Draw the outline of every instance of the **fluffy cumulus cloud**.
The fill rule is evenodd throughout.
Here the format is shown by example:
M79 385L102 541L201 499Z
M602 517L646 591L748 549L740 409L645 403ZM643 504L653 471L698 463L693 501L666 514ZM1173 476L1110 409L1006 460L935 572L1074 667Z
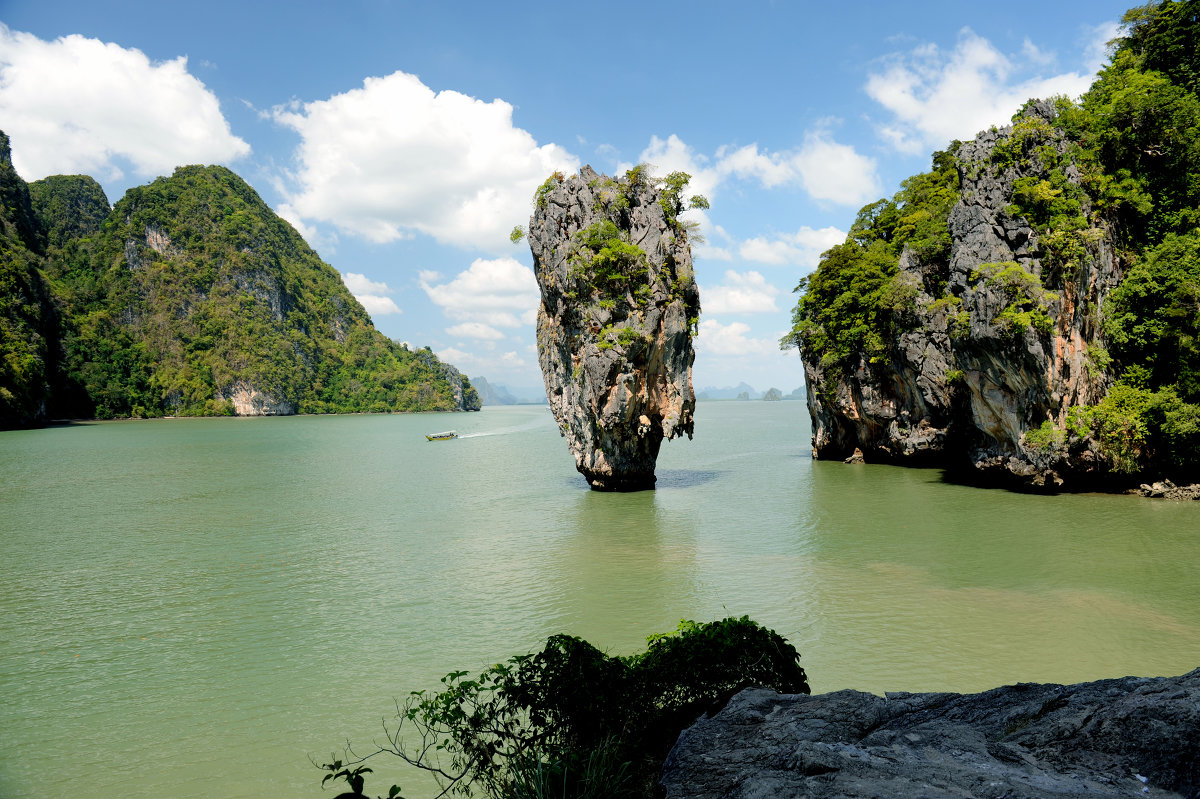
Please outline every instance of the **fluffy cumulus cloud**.
M1027 99L1059 95L1078 96L1090 86L1098 55L1103 53L1103 43L1116 32L1115 26L1107 25L1093 30L1094 41L1083 56L1087 61L1081 70L1052 74L1030 73L1055 64L1055 56L1038 48L1034 42L1026 40L1021 54L1010 58L985 39L964 27L953 50L947 52L933 44L924 44L906 53L890 55L881 62L881 68L870 75L865 88L869 96L891 113L891 119L877 127L879 134L901 152L917 153L948 144L953 139L969 139L990 126L1005 124Z
M446 332L451 336L488 341L489 340L499 340L505 338L504 333L489 325L479 322L466 322L446 328Z
M739 256L744 260L773 265L791 264L799 266L807 270L815 268L821 253L845 240L846 232L832 226L816 229L804 225L800 230L791 234L782 234L771 237L754 237L741 242L738 249Z
M128 168L141 177L169 174L179 164L230 162L250 153L249 144L233 135L214 95L189 71L186 57L155 63L140 51L73 34L49 42L27 33L12 31L0 22L0 121L12 141L14 166L25 180L36 180L51 174L86 173L104 180L119 180Z
M793 185L801 186L814 199L839 205L858 206L878 196L881 190L875 159L860 154L851 146L835 142L827 121L805 136L803 143L796 148L777 152L761 151L756 143L739 147L721 146L711 158L696 151L674 134L665 139L654 136L640 156L641 161L652 165L659 176L680 170L691 175L688 193L702 194L712 200L728 178L756 181L765 188ZM627 169L631 164L620 164L620 169Z
M499 99L487 102L453 91L434 92L415 76L400 72L366 79L362 87L323 100L274 109L273 119L299 133L295 185L287 202L304 219L329 223L379 244L423 232L444 243L493 251L509 245L507 234L527 214L533 190L554 170L576 171L579 160L556 144L539 145L529 133L513 125L511 105Z
M640 155L640 161L652 165L656 175L665 175L678 171L685 172L691 176L686 192L689 197L698 194L712 199L722 178L721 174L710 166L710 159L694 150L673 133L666 140L652 135L649 145ZM633 165L623 164L621 169L627 169Z
M753 270L742 273L732 270L726 270L722 285L703 287L701 293L705 312L719 314L767 313L780 311L774 298L781 293L780 289L768 283L762 274Z
M714 319L702 319L699 328L700 334L696 340L696 349L700 352L723 356L778 355L779 347L776 339L750 337L751 329L746 323L734 322L725 325Z
M435 352L439 359L462 370L468 370L473 374L480 372L486 372L492 375L513 375L518 374L523 378L528 378L532 375L527 372L530 365L517 351L495 352L486 352L482 353L464 350L453 347L446 347Z
M343 273L342 278L345 285L372 317L401 313L402 311L388 295L392 293L386 283L369 280L365 275L358 273Z
M851 146L836 142L827 130L818 130L808 134L803 145L792 159L801 182L808 193L816 199L840 205L859 206L880 195L882 185L877 174L876 160L860 154Z
M760 151L755 143L736 149L722 148L718 150L716 170L722 177L732 175L744 179L754 178L767 188L790 184L799 184L815 199L841 205L859 205L878 194L880 187L876 160L860 154L851 146L836 142L827 128L823 126L806 134L803 144L793 150L773 153Z
M449 317L466 322L473 322L492 328L509 328L532 324L535 318L539 295L533 270L510 257L494 259L475 259L469 268L448 281L443 282L442 276L433 272L421 272L419 283L432 302L442 308ZM481 328L463 328L453 335L468 335L463 331L470 329L480 332Z
M836 142L826 124L806 135L802 144L794 149L776 152L761 151L756 143L736 148L728 146L719 147L712 158L696 152L674 134L663 140L655 135L641 155L641 160L654 166L658 175L681 170L692 175L689 192L703 194L711 200L728 178L756 181L765 188L793 185L801 186L814 199L839 205L858 206L878 195L881 187L875 159L860 154L851 146Z

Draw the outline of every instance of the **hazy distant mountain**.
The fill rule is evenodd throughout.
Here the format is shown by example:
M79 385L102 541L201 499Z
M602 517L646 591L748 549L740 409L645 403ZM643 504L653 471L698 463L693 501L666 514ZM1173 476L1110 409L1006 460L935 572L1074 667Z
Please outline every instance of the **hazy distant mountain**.
M484 406L495 405L510 405L517 404L517 399L503 385L492 385L485 377L471 377L471 382L475 387Z
M480 376L471 378L471 383L476 389L484 405L542 404L546 402L544 388L518 387L511 389L503 385L490 383L485 377Z
M697 392L697 400L738 399L744 394L746 399L760 399L764 394L746 383L742 382L734 387L706 387Z

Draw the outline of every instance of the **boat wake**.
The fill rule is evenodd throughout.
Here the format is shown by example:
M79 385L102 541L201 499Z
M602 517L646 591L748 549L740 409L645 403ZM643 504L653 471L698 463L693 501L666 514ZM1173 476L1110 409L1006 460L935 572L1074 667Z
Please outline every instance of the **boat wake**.
M495 430L459 435L458 439L465 439L503 435L526 431L538 428L545 425L545 420L540 420L516 426L501 428Z

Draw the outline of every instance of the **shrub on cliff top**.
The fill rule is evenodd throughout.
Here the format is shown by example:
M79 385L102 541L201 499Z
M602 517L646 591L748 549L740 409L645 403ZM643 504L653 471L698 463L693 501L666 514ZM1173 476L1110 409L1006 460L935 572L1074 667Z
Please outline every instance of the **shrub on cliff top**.
M796 649L778 634L743 616L702 624L685 620L671 633L649 637L646 651L630 656L609 656L582 639L566 635L551 636L540 653L513 657L470 679L465 671L453 672L442 679L443 689L435 693L413 692L400 710L395 728L386 728L388 743L372 754L346 765L339 759L325 765L329 778L345 777L360 794L365 759L386 752L434 774L446 793L469 796L477 791L493 797L547 796L651 796L659 766L681 730L744 687L761 686L788 693L810 692ZM418 739L410 748L401 738L406 729Z
M817 270L800 281L795 290L802 295L793 312L793 329L779 341L782 348L799 346L817 355L826 368L834 368L862 352L875 362L886 353L888 341L908 320L904 301L914 299L911 285L892 284L898 270L899 255L906 248L923 263L939 263L948 257L951 242L946 220L959 194L959 177L952 152L960 145L956 141L946 150L933 154L933 170L908 178L891 200L882 199L861 208L845 242L824 252ZM944 281L930 288L939 294L944 288Z

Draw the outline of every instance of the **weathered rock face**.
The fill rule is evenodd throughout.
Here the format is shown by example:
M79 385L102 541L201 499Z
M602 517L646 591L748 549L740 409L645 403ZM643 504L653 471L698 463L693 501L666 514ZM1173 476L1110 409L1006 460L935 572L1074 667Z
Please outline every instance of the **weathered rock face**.
M601 176L585 166L577 176L553 176L539 193L528 234L541 296L537 328L538 352L550 406L582 474L596 490L633 490L653 488L655 463L662 440L693 432L692 335L699 318L699 299L686 232L675 218L678 206L638 170L616 180Z
M220 390L219 397L231 403L235 416L263 416L292 415L296 413L296 407L294 403L259 390L252 385L243 381L239 381L228 387Z
M668 799L749 799L753 797L929 797L1012 797L1058 799L1069 797L1200 797L1200 669L1181 677L1148 679L1132 677L1067 686L1021 684L977 694L888 694L886 698L849 690L817 696L776 694L759 688L743 691L714 717L701 720L681 735L666 762L662 780Z
M1093 404L1104 396L1109 380L1090 360L1089 347L1102 344L1098 315L1104 299L1123 277L1107 229L1099 227L1072 233L1070 259L1062 241L1045 242L1014 206L1014 184L1023 178L1043 179L1048 158L1065 162L1070 143L1054 125L1055 111L1050 103L1035 103L1015 126L984 132L957 152L962 195L947 220L952 241L948 263L924 263L905 249L898 268L917 294L908 328L891 343L888 357L874 364L862 357L854 367L831 379L814 354L803 352L815 457L842 459L859 447L868 460L899 462L965 460L979 470L1037 485L1054 484L1103 471L1106 465L1083 441L1072 449L1031 442L1028 433L1049 421L1063 430L1071 406ZM1077 168L1067 165L1065 179L1078 186L1081 179ZM1022 157L996 157L1001 147Z

